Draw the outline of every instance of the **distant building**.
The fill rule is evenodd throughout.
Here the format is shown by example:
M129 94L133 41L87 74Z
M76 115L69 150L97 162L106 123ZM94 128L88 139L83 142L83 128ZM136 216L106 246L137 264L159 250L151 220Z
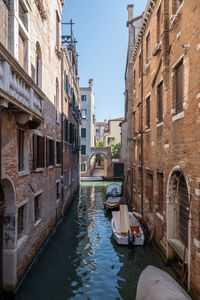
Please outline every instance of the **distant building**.
M105 122L104 133L104 146L109 146L112 142L117 143L121 143L121 128L120 123L125 119L123 118L118 118L116 119L108 120L108 122Z
M96 122L95 126L96 132L96 139L101 140L103 141L104 133L104 122Z
M81 174L83 175L87 173L89 174L90 172L90 163L89 158L90 160L91 147L94 147L95 143L95 125L94 104L93 82L93 81L91 78L89 81L89 87L80 87L81 107L82 124L81 127Z

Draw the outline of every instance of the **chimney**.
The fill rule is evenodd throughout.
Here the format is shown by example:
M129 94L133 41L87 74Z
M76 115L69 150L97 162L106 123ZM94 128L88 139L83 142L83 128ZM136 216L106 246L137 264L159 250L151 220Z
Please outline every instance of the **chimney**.
M128 6L127 4L128 16L128 22L130 22L133 18L133 11L134 5L133 4L129 4Z
M134 45L134 38L135 40L134 31L133 22L131 22L133 19L133 10L134 6L133 4L129 4L128 6L127 4L128 15L128 19L127 26L129 29L129 47L133 47Z
M93 87L93 79L89 79L88 83L90 88L92 89Z

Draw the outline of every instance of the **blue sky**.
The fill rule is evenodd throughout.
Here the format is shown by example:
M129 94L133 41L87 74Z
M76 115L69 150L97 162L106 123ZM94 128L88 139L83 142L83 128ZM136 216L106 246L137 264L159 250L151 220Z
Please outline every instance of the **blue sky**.
M134 16L140 15L145 8L147 0L137 0L133 1L121 0L67 0L63 12L62 23L73 19L74 23L74 34L78 42L77 47L79 58L79 67L80 87L88 86L88 78L94 78L95 108L95 113L97 121L102 121L105 119L110 119L124 116L124 77L127 51L128 37L128 30L126 26L127 18L127 4L134 4ZM68 26L63 26L63 34L67 33Z

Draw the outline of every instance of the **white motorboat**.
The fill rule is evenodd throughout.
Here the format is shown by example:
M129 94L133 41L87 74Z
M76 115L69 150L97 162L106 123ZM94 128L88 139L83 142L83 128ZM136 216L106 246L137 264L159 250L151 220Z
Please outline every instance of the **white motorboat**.
M138 283L137 287L136 300L188 300L192 300L191 298L183 289L170 275L163 271L155 267L150 265L141 273Z
M113 209L119 207L121 199L121 197L108 197L107 201L104 203L105 207L108 209Z
M121 186L119 184L113 183L109 185L108 185L106 189L106 194L107 196L118 197L121 195Z
M143 245L145 240L145 238L143 230L141 225L139 221L135 215L134 212L128 212L128 206L126 205L120 205L120 210L118 211L112 211L112 216L111 225L114 238L118 245L128 245L130 244L135 245Z

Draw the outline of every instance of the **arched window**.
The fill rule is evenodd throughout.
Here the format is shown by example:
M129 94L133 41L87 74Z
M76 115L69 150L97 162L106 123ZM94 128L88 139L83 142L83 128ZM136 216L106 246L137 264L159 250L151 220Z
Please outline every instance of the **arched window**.
M37 42L36 45L36 64L35 62L36 68L36 72L35 81L37 85L41 88L42 88L42 57L41 48L39 42Z

